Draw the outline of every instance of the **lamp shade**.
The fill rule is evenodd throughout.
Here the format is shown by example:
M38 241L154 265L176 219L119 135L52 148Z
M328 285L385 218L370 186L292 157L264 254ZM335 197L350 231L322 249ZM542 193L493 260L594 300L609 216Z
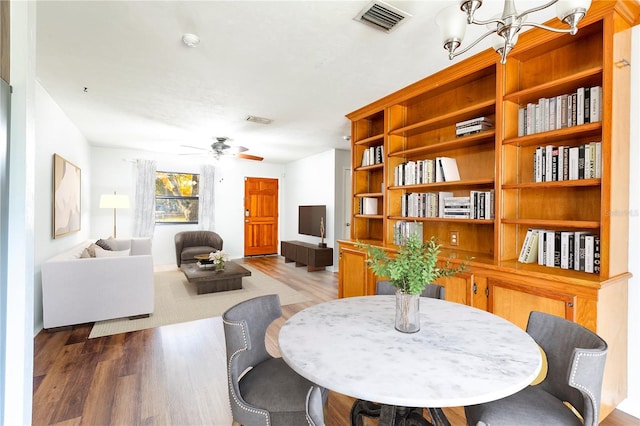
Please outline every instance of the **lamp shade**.
M436 22L440 28L443 45L451 41L456 41L461 42L464 37L467 25L466 16L460 9L458 6L449 6L441 11L436 17Z
M105 194L101 195L99 207L102 208L115 208L119 209L124 208L130 208L129 201L129 197L126 195L118 195L120 194Z
M559 19L563 20L569 15L573 13L578 10L588 10L591 4L591 0L561 0L556 3L556 14Z

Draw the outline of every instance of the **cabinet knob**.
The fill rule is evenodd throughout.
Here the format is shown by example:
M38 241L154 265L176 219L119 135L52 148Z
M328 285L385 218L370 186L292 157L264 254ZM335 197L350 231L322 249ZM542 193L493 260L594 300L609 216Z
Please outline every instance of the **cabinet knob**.
M472 290L474 294L477 294L477 284L475 283L473 283Z

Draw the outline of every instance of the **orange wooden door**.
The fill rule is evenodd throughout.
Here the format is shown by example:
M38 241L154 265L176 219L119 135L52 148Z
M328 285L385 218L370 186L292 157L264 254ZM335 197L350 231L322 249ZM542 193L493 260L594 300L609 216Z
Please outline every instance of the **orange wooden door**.
M278 180L270 178L261 178L245 177L245 183L244 206L245 210L244 225L244 256L274 254L278 254Z

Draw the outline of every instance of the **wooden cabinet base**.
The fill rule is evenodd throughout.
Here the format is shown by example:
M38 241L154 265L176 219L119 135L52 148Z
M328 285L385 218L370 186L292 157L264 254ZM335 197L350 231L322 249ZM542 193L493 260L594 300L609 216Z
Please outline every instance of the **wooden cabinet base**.
M333 265L333 249L299 241L281 241L281 254L285 259L286 263L296 262L296 267L303 266L307 266L307 271L310 272L325 270L325 267Z

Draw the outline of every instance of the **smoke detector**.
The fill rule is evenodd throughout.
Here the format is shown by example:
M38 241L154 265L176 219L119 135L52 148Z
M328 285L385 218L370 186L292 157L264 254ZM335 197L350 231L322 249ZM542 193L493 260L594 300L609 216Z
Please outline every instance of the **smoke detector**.
M353 19L377 29L389 33L411 16L410 14L386 3L379 0L374 0L364 7Z
M185 45L191 48L195 47L200 43L200 39L197 35L189 33L187 33L182 36L182 40Z

